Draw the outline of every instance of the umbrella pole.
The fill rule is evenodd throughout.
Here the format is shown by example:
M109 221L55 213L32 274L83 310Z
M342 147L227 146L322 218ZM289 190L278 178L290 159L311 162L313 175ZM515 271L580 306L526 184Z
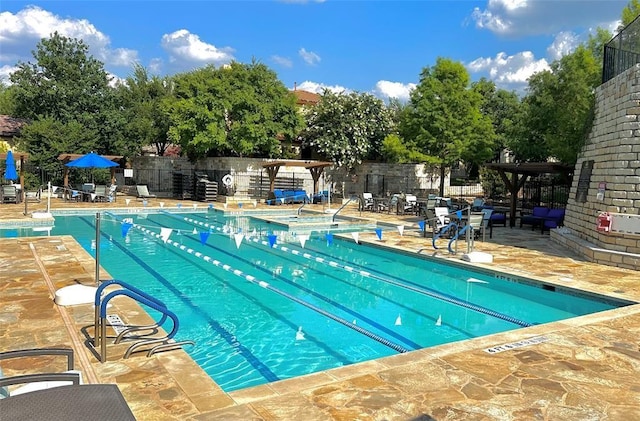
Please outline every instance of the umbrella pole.
M100 280L99 275L100 277L100 215L99 211L96 214L96 238L95 242L96 248L95 260L96 264L95 269L95 277L96 285L99 285Z

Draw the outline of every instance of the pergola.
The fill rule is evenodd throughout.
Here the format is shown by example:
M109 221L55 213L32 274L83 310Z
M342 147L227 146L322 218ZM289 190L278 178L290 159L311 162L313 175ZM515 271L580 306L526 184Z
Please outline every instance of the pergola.
M69 167L66 166L66 164L85 155L86 154L61 154L58 158L62 163L64 167L64 187L68 186L68 181ZM125 157L121 156L101 155L103 157L114 162L119 163ZM115 184L115 167L111 167L111 184Z
M319 161L276 161L263 164L263 168L265 168L269 176L270 184L269 190L274 191L274 185L277 174L281 166L299 167L303 167L309 170L314 181L313 194L318 193L318 181L325 167L332 166L334 163Z
M552 174L557 173L569 175L575 167L566 164L551 162L529 162L525 163L490 163L484 164L486 168L496 170L505 184L510 194L510 228L515 226L517 202L517 193L524 185L528 177L543 174ZM511 178L507 177L507 173L511 173Z

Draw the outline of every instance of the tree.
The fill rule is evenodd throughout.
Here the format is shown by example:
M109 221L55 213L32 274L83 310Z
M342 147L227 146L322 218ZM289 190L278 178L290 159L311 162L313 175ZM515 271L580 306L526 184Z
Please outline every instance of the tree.
M295 106L295 98L277 78L276 74L266 66L255 61L249 64L234 62L221 68L207 67L176 76L174 80L174 98L164 102L170 121L168 136L171 141L179 144L191 159L207 156L248 156L269 157L280 156L280 137L285 139L295 137L302 124L302 119Z
M637 18L640 14L640 0L630 0L628 4L623 9L621 15L621 26L617 29L619 30L623 28Z
M594 90L601 82L601 68L587 47L581 45L575 51L552 63L550 70L534 74L529 81L528 93L524 100L524 109L519 134L510 146L520 160L545 161L551 157L567 164L574 164L591 128L595 102Z
M349 93L334 93L326 89L321 96L321 100L307 116L307 126L302 135L304 146L313 147L337 165L350 172L365 159L371 159L380 155L384 138L391 133L393 126L391 114L382 101L370 94L353 92Z
M493 160L498 161L503 150L507 148L511 139L514 135L515 125L522 111L522 107L520 99L515 92L497 88L494 82L483 78L472 84L472 89L481 95L481 104L480 109L483 115L487 116L491 120L495 137L493 153Z
M31 153L31 160L42 165L53 157L53 152L58 150L56 139L67 139L62 144L69 148L63 152L86 153L92 151L105 154L113 154L124 150L125 139L122 133L123 118L117 98L108 84L109 80L101 62L88 55L88 48L82 40L70 39L55 33L48 39L42 39L33 53L36 63L18 63L18 69L9 77L13 83L16 116L28 119L37 126L29 130L24 130L21 137L22 147Z
M468 164L478 164L491 158L493 154L494 134L490 119L481 113L482 98L479 93L469 88L470 78L463 64L444 58L438 58L436 65L430 68L426 66L421 73L420 82L410 95L409 109L402 122L400 132L403 139L411 141L428 157L427 163L434 164L440 168L440 193L444 194L444 179L446 168L455 165L462 161Z
M16 116L15 109L14 89L11 88L11 86L7 86L0 82L0 114L3 115Z
M149 145L155 146L158 155L163 157L170 143L168 138L169 122L169 117L163 104L165 100L171 99L173 83L170 78L160 78L156 76L150 77L146 69L140 65L135 65L133 75L127 78L124 83L118 86L118 90L125 108L123 112L127 115L126 122L126 133L129 140L127 147L132 155L139 153L142 146Z

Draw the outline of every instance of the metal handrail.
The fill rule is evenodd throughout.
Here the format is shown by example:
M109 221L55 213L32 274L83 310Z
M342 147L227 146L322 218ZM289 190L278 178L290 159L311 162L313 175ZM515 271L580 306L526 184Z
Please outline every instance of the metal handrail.
M99 335L97 334L100 329L102 320L99 316L99 309L104 289L111 285L119 285L136 293L166 308L165 304L161 301L147 294L139 288L120 280L113 279L111 280L103 281L98 287L95 294L94 304L95 308L94 324L95 328L94 346L96 349L99 345ZM161 311L162 315L161 319L154 324L144 326L130 327L124 330L118 334L114 342L115 344L119 343L126 334L136 330L148 330L160 327L166 321L167 315ZM106 340L106 336L101 339Z
M355 199L358 199L359 201L359 197L357 196L351 196L348 200L348 201L343 204L343 205L339 207L335 213L333 213L332 218L332 222L335 222L335 219L338 213L344 208L352 201Z
M135 347L145 344L160 342L165 342L174 337L179 328L179 321L177 317L173 312L169 311L163 303L140 290L121 281L115 281L110 283L104 282L108 285L116 283L126 287L131 287L131 289L121 289L108 293L102 300L100 292L105 288L100 288L96 294L96 311L99 311L99 321L96 325L94 348L98 349L96 344L100 343L101 347L99 355L101 362L105 362L107 358L106 339L106 310L108 302L113 298L120 295L127 296L163 314L163 322L168 317L173 321L173 328L165 337L149 339L138 342L130 347L125 354L125 359L132 352ZM99 341L98 336L101 338Z

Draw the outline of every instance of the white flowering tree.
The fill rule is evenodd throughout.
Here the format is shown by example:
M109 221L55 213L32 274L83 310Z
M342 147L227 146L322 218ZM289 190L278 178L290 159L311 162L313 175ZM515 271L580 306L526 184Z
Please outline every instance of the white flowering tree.
M306 115L307 125L302 135L303 145L313 148L340 167L351 171L365 159L374 159L380 156L383 140L393 129L392 115L381 100L369 94L353 92L349 93L335 93L325 90L319 103Z

